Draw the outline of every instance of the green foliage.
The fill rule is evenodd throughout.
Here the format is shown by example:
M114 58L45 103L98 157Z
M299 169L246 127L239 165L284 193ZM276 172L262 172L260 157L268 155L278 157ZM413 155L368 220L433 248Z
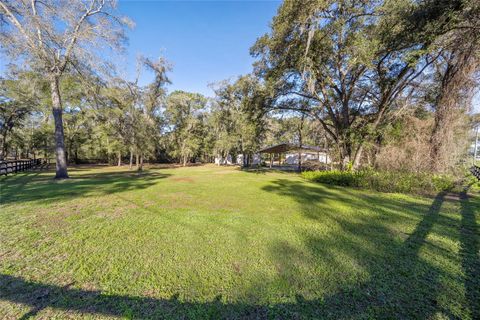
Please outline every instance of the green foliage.
M385 1L313 0L308 1L284 0L273 20L270 32L258 39L250 51L257 59L256 70L274 90L276 99L273 107L279 110L301 110L313 116L337 145L336 152L342 166L353 159L358 169L362 153L369 145L381 141L383 124L391 121L393 112L400 105L405 105L405 96L411 96L419 87L415 80L420 78L423 86L436 68L441 70L438 57L442 49L445 53L452 49L445 46L453 30L471 30L455 38L453 46L460 52L466 51L455 44L466 42L466 47L473 48L478 39L479 1L469 0L446 1L442 0L422 1L391 0ZM475 66L474 62L468 62L469 69ZM435 78L434 83L442 83Z
M38 139L33 138L41 131L40 127L41 123L39 114L46 109L44 103L48 101L43 86L45 82L38 79L38 75L32 72L21 72L14 70L11 76L5 79L0 78L0 158L7 157L12 150L18 151L25 156L29 152L35 152L39 151ZM28 150L28 152L21 151Z
M391 192L421 194L435 194L439 192L451 190L455 187L455 180L450 176L425 173L414 173L378 171L371 170L351 171L344 171L335 170L331 171L308 171L302 173L302 177L308 180L316 182L342 186L356 187L374 190L382 192Z
M302 172L302 177L308 180L316 182L329 184L341 186L357 186L358 182L357 173L349 171L331 170L333 171L308 171Z
M165 115L168 127L170 128L168 133L170 140L170 149L172 156L180 160L184 165L192 159L199 155L202 147L204 133L203 114L205 110L207 102L206 98L200 94L181 91L174 91L168 96L166 106Z
M266 126L265 113L269 106L269 98L264 85L257 78L252 75L246 75L238 78L233 84L226 81L220 83L215 90L216 98L213 102L210 118L211 133L213 142L212 150L217 155L225 156L230 153L237 154L251 154L260 148L262 142L265 137Z

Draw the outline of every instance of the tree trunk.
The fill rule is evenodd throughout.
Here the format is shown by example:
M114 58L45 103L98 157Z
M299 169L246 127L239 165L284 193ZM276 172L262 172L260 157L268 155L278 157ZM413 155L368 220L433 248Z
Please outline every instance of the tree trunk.
M78 151L78 147L79 146L75 147L75 155L74 153L75 161L74 159L75 163L75 164L79 164Z
M119 150L117 154L118 156L118 161L117 166L120 167L122 165L121 160L121 153Z
M7 143L6 140L7 132L6 130L2 130L2 145L0 157L0 160L2 160L6 158Z
M300 151L298 153L298 170L301 171L302 171L302 157L301 148Z
M129 169L131 170L133 166L133 153L134 152L130 151L130 156L129 165Z
M473 160L473 164L475 167L476 163L476 157L479 143L478 142L479 138L479 134L480 124L478 124L476 128L475 141L474 145Z
M55 129L55 143L56 165L56 179L64 179L68 178L66 155L65 150L64 135L62 115L63 111L60 94L59 87L59 76L53 76L50 80L51 93L52 103L52 111L54 119Z
M138 167L138 171L142 171L143 169L143 159L144 161L143 155L140 155L140 163Z
M0 158L1 160L6 159L8 151L8 146L6 140L6 134L4 134L3 137L2 156L1 154Z
M348 139L347 137L343 137L343 138L336 142L336 144L335 144L339 158L339 162L340 170L345 171L350 169L352 164L353 155L352 148L352 144Z
M299 125L298 132L299 143L298 160L298 169L301 173L302 169L302 159L301 154L302 156L303 138L303 134L302 129L303 131L304 119L305 115L306 114L302 113L300 127Z
M441 86L435 102L435 119L434 126L430 140L431 148L431 167L434 172L444 172L450 169L454 164L459 153L456 147L458 143L455 136L455 130L462 128L464 121L462 118L473 98L475 83L473 76L478 67L477 45L474 41L466 48L454 48L447 59L445 68L441 77Z
M363 144L360 144L355 154L352 166L353 169L356 170L358 169L360 165L360 161L362 156L363 150Z
M139 154L137 153L135 157L135 161L136 169L139 170L140 170L140 166L139 168L140 163L139 158Z
M452 115L453 111L453 103L447 98L444 99L440 98L436 106L434 124L430 140L431 148L431 169L435 172L440 172L446 170L448 161L447 159L449 154L448 145L450 147L453 139L452 126L453 119Z

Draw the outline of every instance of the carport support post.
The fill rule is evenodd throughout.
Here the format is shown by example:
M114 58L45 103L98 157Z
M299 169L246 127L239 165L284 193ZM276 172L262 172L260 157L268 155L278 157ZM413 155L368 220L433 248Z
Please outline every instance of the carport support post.
M273 155L274 154L270 153L270 168L272 168L273 162Z
M301 149L299 149L298 156L298 170L301 172L302 159L301 158L302 154Z

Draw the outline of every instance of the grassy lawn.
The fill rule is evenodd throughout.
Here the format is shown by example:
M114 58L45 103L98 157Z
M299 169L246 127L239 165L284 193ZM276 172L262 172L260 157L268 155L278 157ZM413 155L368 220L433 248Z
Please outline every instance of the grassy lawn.
M423 198L397 194L385 194L309 183L292 173L270 172L246 172L233 168L202 166L185 168L152 168L140 175L113 167L80 167L71 171L71 180L54 182L51 172L32 172L1 178L0 235L0 319L55 318L210 319L227 318L278 319L343 318L354 319L377 318L480 319L480 197L475 193L468 197L440 194L434 198Z

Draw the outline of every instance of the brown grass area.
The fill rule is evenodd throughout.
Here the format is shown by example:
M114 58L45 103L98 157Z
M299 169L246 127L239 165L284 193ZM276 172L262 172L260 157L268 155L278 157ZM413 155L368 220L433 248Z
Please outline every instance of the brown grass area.
M185 182L194 183L195 181L194 179L187 177L175 177L170 179L173 181L180 182Z

